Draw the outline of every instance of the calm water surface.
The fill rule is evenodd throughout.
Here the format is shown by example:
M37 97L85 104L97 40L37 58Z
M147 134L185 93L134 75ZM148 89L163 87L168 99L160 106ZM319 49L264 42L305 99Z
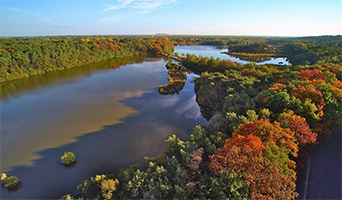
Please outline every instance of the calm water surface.
M208 123L201 115L200 110L195 100L194 86L192 82L194 75L188 73L188 79L182 91L177 95L159 95L158 90L158 85L167 83L167 71L165 67L167 61L161 58L131 58L117 61L106 61L94 64L8 82L1 84L1 172L5 172L10 176L14 175L22 180L21 188L14 192L10 192L1 187L0 199L27 199L58 198L67 193L75 193L76 186L91 176L104 173L117 173L120 169L142 160L144 156L156 156L166 149L165 139L173 133L182 139L187 139L195 125ZM246 62L219 52L223 51L210 46L184 46L175 48L175 52L217 57L245 63ZM67 169L62 166L59 159L62 154L70 150L76 154L77 163L73 168Z
M244 64L250 63L250 61L243 60L236 57L234 57L220 52L227 52L227 49L217 49L217 47L212 46L200 45L196 45L194 46L175 46L175 52L178 52L180 56L183 52L186 56L187 53L192 54L196 54L197 56L201 55L205 57L209 57L213 56L215 58L219 57L219 58L223 59L232 60L232 61ZM268 59L271 59L266 61L261 62L257 62L257 64L279 64L281 61L282 65L290 65L289 61L286 58L282 57L273 57Z
M179 95L159 95L158 90L158 85L167 83L166 60L159 58L145 58L147 59L129 60L118 63L112 61L102 62L96 65L75 68L68 70L36 76L26 79L9 82L1 86L1 171L6 172L9 176L14 175L22 180L22 187L14 192L9 192L1 186L1 198L23 199L58 198L67 193L75 193L76 186L86 179L97 174L106 173L116 173L121 169L139 161L145 156L156 156L166 149L165 139L170 135L174 134L183 139L187 139L195 125L206 123L195 100L194 86L191 82L193 75L188 75L188 80ZM72 151L76 154L77 163L75 167L66 170L60 163L60 156L67 151Z

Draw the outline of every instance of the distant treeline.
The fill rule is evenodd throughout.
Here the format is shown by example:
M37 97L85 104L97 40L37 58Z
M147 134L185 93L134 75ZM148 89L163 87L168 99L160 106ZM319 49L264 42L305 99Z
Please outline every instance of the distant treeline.
M342 39L341 36L339 41L333 41L327 40L330 42L316 43L301 42L299 41L285 44L282 48L282 53L287 56L291 63L296 65L315 64L322 64L331 63L337 65L341 65L342 61Z
M122 58L130 56L145 55L172 54L174 50L173 43L166 39L160 38L134 37L124 36L120 37L114 36L98 37L92 36L86 36L82 37L44 37L22 38L0 38L0 76L1 82L30 76L56 70L61 70L74 67L110 59Z
M277 49L266 44L267 43L262 43L256 42L251 44L247 42L241 42L237 44L233 44L229 45L229 52L235 52L250 53L257 54L255 53L262 54L271 54L279 52L279 49L277 52Z
M287 57L293 65L318 64L330 63L339 64L342 62L342 38L341 34L336 36L303 37L270 37L232 36L169 36L170 40L176 45L204 45L225 46L229 46L229 51L238 55L238 53L243 53L240 55L246 55L246 53L257 54L273 54Z
M342 60L341 54L342 50L341 46L342 36L337 36L305 37L299 38L277 37L217 36L114 36L61 36L39 37L22 37L18 38L6 37L0 38L0 82L26 77L51 71L60 70L104 60L120 58L138 55L144 55L173 54L174 45L202 45L229 46L231 52L239 53L261 53L265 54L276 53L287 57L293 65L302 64L329 63L340 64Z
M269 45L282 45L287 43L300 42L314 44L332 43L341 42L342 38L342 35L330 36L324 36L302 37L271 37L249 36L175 36L169 35L171 36L164 36L169 38L175 45L207 45L224 46L241 43L242 44L247 43L251 44L258 43L265 43Z

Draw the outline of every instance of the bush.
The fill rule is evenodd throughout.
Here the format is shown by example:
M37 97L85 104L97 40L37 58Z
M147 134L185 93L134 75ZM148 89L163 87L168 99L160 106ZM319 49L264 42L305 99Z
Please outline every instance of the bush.
M74 198L69 194L62 196L60 200L73 200Z
M69 165L73 164L76 160L75 159L75 154L72 152L67 152L66 154L66 151L62 157L61 155L61 162L65 165Z
M3 180L3 181L7 179L7 175L4 173L2 173L1 176L1 180Z
M117 187L119 183L118 179L112 180L114 179L110 179L106 180L103 180L101 183L101 191L103 198L107 199L111 199L113 195L112 193L115 191L116 191Z
M20 183L21 182L16 176L13 176L6 178L4 181L3 185L4 187L9 189L17 187Z

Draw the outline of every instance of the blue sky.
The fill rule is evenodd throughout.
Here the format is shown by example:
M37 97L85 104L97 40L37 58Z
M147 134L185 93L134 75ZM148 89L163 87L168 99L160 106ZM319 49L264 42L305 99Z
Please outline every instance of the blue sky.
M342 0L220 0L0 0L0 36L7 36L78 35L107 35L130 34L154 34L158 33L179 34L214 35L247 35L270 36L299 36L332 35L342 34Z

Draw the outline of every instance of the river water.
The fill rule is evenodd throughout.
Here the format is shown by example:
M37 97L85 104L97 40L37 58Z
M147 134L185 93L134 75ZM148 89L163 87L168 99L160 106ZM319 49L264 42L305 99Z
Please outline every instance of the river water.
M250 61L245 60L232 56L223 53L229 51L226 49L220 49L216 47L212 46L202 45L195 45L193 46L176 46L175 48L175 52L178 52L180 56L183 52L186 56L187 53L192 54L196 54L197 56L201 55L205 57L214 57L215 59L218 57L222 59L232 60L232 61L244 64L250 63ZM267 58L261 58L265 61L255 62L258 64L277 64L286 65L290 65L289 59L288 61L286 57L269 57Z
M129 59L105 61L98 63L7 82L1 84L1 172L6 172L8 176L16 175L22 182L21 188L13 192L1 187L0 199L40 199L44 198L55 199L67 193L75 193L77 185L92 176L104 173L118 173L120 169L140 161L146 156L156 156L166 149L165 139L170 135L175 134L185 141L191 133L194 125L208 123L201 115L200 110L195 100L194 86L192 81L196 75L190 74L182 91L177 95L159 95L158 90L158 85L166 84L168 74L165 66L168 61L161 58L129 58ZM175 48L175 52L217 57L244 63L248 62L220 53L222 51L210 46L186 46ZM60 162L61 154L70 150L76 154L77 164L72 168L66 169Z

